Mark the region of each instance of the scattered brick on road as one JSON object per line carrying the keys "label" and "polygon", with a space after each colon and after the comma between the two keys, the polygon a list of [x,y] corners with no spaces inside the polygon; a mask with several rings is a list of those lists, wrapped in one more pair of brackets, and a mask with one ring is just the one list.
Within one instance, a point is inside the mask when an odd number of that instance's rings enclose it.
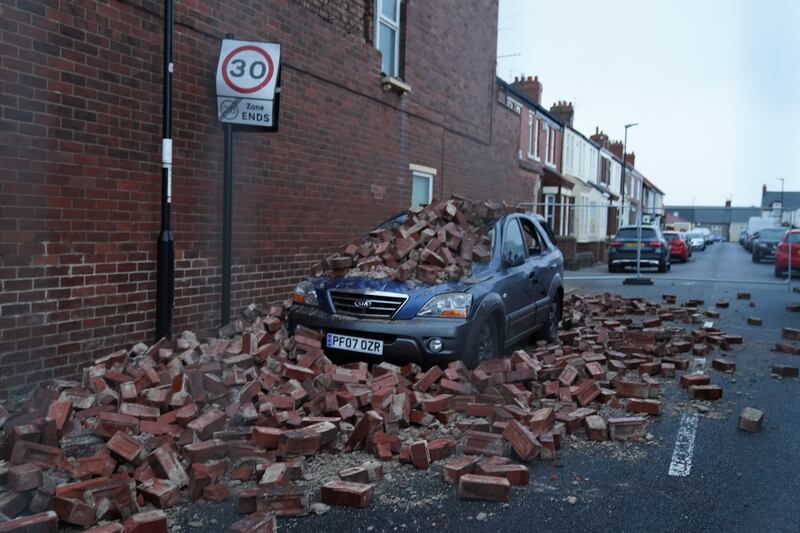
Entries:
{"label": "scattered brick on road", "polygon": [[758,432],[760,429],[763,421],[764,415],[763,411],[750,407],[745,407],[740,413],[738,421],[738,428],[745,431],[752,432]]}

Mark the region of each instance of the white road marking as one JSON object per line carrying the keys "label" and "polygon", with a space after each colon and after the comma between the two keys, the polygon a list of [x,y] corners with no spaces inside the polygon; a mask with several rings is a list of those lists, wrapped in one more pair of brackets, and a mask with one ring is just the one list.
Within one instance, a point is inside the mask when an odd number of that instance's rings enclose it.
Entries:
{"label": "white road marking", "polygon": [[683,414],[678,432],[671,463],[669,468],[668,475],[685,477],[689,475],[691,470],[694,447],[698,418],[698,414]]}

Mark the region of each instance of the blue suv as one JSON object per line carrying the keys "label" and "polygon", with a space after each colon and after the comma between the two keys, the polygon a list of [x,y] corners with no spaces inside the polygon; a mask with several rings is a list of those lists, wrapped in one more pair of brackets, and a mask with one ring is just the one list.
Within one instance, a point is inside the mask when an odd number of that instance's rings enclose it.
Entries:
{"label": "blue suv", "polygon": [[[554,234],[541,216],[510,212],[487,224],[491,243],[491,254],[488,262],[474,262],[469,276],[458,280],[429,284],[413,281],[404,282],[368,276],[314,277],[302,281],[293,292],[294,303],[289,310],[289,326],[293,332],[299,324],[324,332],[323,348],[329,355],[373,362],[387,361],[400,364],[411,362],[430,365],[461,359],[472,369],[485,360],[502,356],[508,347],[533,335],[551,342],[557,338],[563,303],[563,257],[555,242]],[[380,226],[401,223],[406,215],[401,215]]]}

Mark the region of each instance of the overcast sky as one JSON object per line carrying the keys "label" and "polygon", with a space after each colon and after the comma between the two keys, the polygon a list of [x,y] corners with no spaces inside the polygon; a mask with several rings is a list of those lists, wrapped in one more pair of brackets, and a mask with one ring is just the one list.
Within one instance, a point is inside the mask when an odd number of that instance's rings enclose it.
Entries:
{"label": "overcast sky", "polygon": [[622,139],[624,123],[640,122],[628,132],[628,150],[636,153],[636,167],[666,193],[666,204],[722,205],[728,197],[740,206],[760,204],[762,183],[772,190],[780,190],[779,176],[785,178],[786,190],[800,190],[800,0],[527,0],[500,0],[498,55],[522,54],[516,57],[498,58],[498,75],[509,82],[517,75],[538,75],[543,84],[543,105],[548,108],[557,100],[571,100],[575,107],[574,126],[588,136],[599,126],[613,139]]}

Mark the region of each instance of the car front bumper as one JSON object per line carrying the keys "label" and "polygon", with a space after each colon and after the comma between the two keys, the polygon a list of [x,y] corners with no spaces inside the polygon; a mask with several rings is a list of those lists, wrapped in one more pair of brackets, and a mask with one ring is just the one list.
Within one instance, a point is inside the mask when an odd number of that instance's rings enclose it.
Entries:
{"label": "car front bumper", "polygon": [[[327,333],[335,333],[383,341],[383,355],[374,355],[323,347],[326,353],[335,357],[372,362],[386,361],[398,364],[405,364],[411,362],[423,365],[445,363],[459,359],[465,351],[468,340],[471,321],[467,319],[420,317],[408,320],[370,320],[329,313],[318,308],[306,305],[292,305],[288,312],[290,332],[294,330],[298,324]],[[443,349],[435,353],[428,349],[428,342],[434,338],[442,339]]]}

